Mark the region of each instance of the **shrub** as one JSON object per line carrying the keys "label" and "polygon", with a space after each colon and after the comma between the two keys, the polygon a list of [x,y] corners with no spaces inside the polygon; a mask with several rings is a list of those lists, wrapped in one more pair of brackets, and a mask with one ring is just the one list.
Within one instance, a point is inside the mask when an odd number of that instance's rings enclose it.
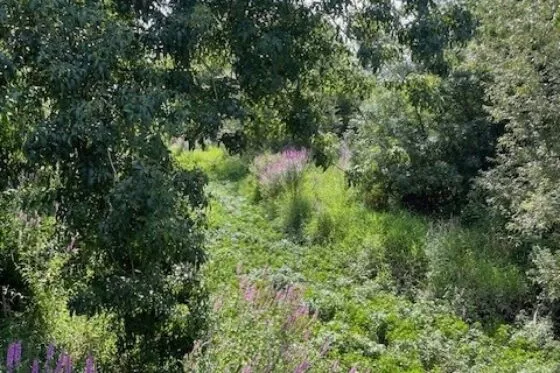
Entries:
{"label": "shrub", "polygon": [[253,170],[258,182],[258,197],[282,197],[277,202],[279,212],[282,220],[281,224],[285,232],[295,237],[301,238],[304,226],[311,214],[311,203],[302,191],[303,178],[309,158],[309,155],[306,149],[299,150],[288,148],[280,153],[274,154],[266,154],[256,157],[253,163]]}
{"label": "shrub", "polygon": [[327,243],[333,239],[333,236],[336,232],[336,226],[337,222],[333,218],[331,214],[327,211],[321,211],[317,216],[315,220],[315,224],[312,231],[312,238],[314,242],[320,244]]}
{"label": "shrub", "polygon": [[286,204],[282,207],[286,210],[280,212],[283,217],[283,227],[285,232],[295,237],[300,237],[306,223],[311,215],[312,209],[311,203],[307,197],[298,193],[298,194],[288,196]]}
{"label": "shrub", "polygon": [[484,109],[484,92],[482,88],[483,76],[475,72],[463,71],[454,71],[450,76],[444,79],[431,75],[410,74],[399,89],[380,88],[370,100],[363,105],[364,117],[355,123],[355,133],[350,137],[352,150],[352,166],[348,171],[349,180],[363,190],[366,203],[375,208],[383,208],[390,204],[396,204],[414,210],[427,213],[456,212],[466,201],[474,176],[488,165],[487,158],[493,154],[496,128],[492,126]]}
{"label": "shrub", "polygon": [[426,251],[428,256],[429,270],[428,277],[429,287],[435,296],[447,299],[453,303],[457,312],[465,319],[492,321],[498,321],[502,319],[511,320],[527,301],[529,291],[525,276],[521,269],[509,258],[507,249],[491,234],[476,230],[467,230],[451,224],[434,227],[429,234]]}

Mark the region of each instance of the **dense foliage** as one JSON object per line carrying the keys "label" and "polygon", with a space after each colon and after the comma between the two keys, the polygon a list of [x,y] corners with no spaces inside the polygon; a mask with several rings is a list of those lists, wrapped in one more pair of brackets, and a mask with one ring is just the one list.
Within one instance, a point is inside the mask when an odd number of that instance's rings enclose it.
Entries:
{"label": "dense foliage", "polygon": [[[16,148],[15,156],[23,154],[28,171],[21,172],[23,187],[34,189],[33,196],[23,196],[23,204],[13,210],[21,209],[23,217],[35,215],[39,221],[55,218],[56,224],[51,231],[37,254],[44,260],[63,260],[61,275],[72,311],[92,316],[106,311],[115,315],[114,331],[123,328],[118,333],[121,363],[129,367],[140,366],[148,369],[176,363],[192,343],[203,319],[203,298],[198,289],[196,273],[203,260],[198,209],[204,205],[203,191],[204,177],[196,172],[186,172],[175,167],[164,139],[176,130],[167,118],[161,67],[146,57],[152,51],[143,42],[144,36],[136,20],[113,14],[110,7],[54,1],[41,2],[3,2],[2,47],[14,68],[13,83],[8,77],[7,88],[20,89],[13,105],[33,105],[23,118],[16,118],[10,124],[16,131],[31,123],[28,135]],[[6,250],[17,252],[9,261],[20,271],[38,271],[37,267],[22,258],[28,249],[15,240],[11,248],[8,240]],[[7,116],[18,115],[8,107]],[[179,319],[188,313],[189,322]]]}
{"label": "dense foliage", "polygon": [[[560,23],[558,1],[366,0],[208,0],[130,1],[5,0],[0,3],[0,350],[9,352],[0,369],[36,369],[42,355],[50,365],[94,364],[104,371],[341,371],[555,371],[559,369],[560,297],[558,99]],[[52,351],[55,344],[62,357],[55,362]]]}
{"label": "dense foliage", "polygon": [[362,108],[363,116],[355,125],[356,134],[351,137],[354,166],[349,173],[351,180],[361,185],[370,204],[380,207],[386,206],[391,200],[403,206],[426,212],[442,212],[457,211],[465,204],[473,179],[479,171],[487,167],[489,157],[493,152],[498,130],[491,125],[483,105],[485,101],[481,77],[474,72],[456,70],[445,78],[424,74],[410,74],[405,80],[402,88],[397,90],[381,88]]}
{"label": "dense foliage", "polygon": [[[437,225],[422,217],[402,211],[380,212],[365,208],[356,198],[359,190],[346,188],[343,172],[336,168],[322,169],[308,166],[302,176],[298,193],[314,207],[303,227],[302,236],[286,235],[284,224],[291,205],[290,190],[267,196],[255,204],[254,188],[259,188],[258,174],[227,173],[232,169],[242,170],[244,159],[225,155],[223,150],[213,148],[207,151],[184,152],[178,158],[187,169],[197,165],[207,170],[211,179],[209,187],[213,196],[209,218],[208,262],[204,270],[211,296],[212,312],[209,331],[186,361],[186,371],[207,372],[229,370],[251,372],[266,370],[270,366],[277,372],[311,371],[340,372],[359,371],[404,372],[439,371],[525,371],[554,372],[559,366],[558,343],[554,338],[552,323],[547,317],[519,312],[519,304],[528,299],[524,276],[495,239],[484,232],[451,224]],[[503,317],[515,317],[505,324]]]}
{"label": "dense foliage", "polygon": [[[512,247],[524,261],[529,261],[529,252],[533,251],[532,259],[537,268],[534,273],[536,281],[542,288],[544,305],[551,311],[558,326],[560,313],[555,291],[559,284],[558,271],[558,201],[559,166],[557,154],[560,129],[558,125],[559,113],[558,108],[560,90],[557,80],[560,70],[556,57],[558,53],[557,43],[560,37],[558,2],[545,2],[507,1],[497,6],[493,2],[484,3],[480,10],[483,23],[480,39],[475,49],[479,63],[493,73],[495,80],[488,88],[493,118],[505,124],[505,132],[499,141],[495,167],[485,173],[480,180],[480,184],[491,211],[498,221],[503,221],[502,228]],[[516,22],[505,22],[512,19]]]}

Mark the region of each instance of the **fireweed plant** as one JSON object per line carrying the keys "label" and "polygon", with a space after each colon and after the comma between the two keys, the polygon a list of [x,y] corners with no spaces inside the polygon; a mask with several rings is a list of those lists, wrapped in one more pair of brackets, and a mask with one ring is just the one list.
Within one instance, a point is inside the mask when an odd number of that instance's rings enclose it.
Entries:
{"label": "fireweed plant", "polygon": [[[55,357],[56,348],[52,343],[47,346],[44,363],[37,358],[30,360],[24,360],[22,357],[22,344],[20,340],[9,344],[6,357],[5,367],[0,366],[0,368],[5,368],[6,373],[21,373],[26,372],[37,373],[41,372],[58,373],[72,373],[76,366],[70,355],[62,350],[56,360]],[[91,355],[86,358],[85,364],[83,366],[85,373],[94,373],[97,371],[94,359]]]}
{"label": "fireweed plant", "polygon": [[[339,361],[329,357],[332,342],[328,336],[318,334],[318,311],[312,308],[304,299],[305,288],[299,284],[275,284],[271,277],[264,274],[255,279],[250,275],[237,273],[238,289],[230,298],[219,297],[214,299],[213,313],[217,319],[207,338],[197,342],[195,348],[186,359],[186,371],[194,372],[239,371],[245,373],[268,372],[287,372],[302,373],[310,371],[333,372],[342,372]],[[232,312],[239,313],[240,319],[235,325],[226,322]]]}
{"label": "fireweed plant", "polygon": [[286,207],[284,210],[279,212],[282,217],[282,224],[285,232],[297,240],[301,239],[303,227],[311,214],[311,204],[301,191],[305,174],[309,160],[309,152],[305,149],[299,149],[289,148],[279,153],[262,155],[256,158],[253,163],[253,172],[258,184],[256,196],[260,198],[272,200],[281,197],[287,199],[286,203],[281,205]]}
{"label": "fireweed plant", "polygon": [[287,190],[295,197],[298,193],[302,178],[309,159],[309,152],[305,149],[298,150],[293,148],[289,148],[279,153],[271,154],[266,154],[256,157],[253,163],[253,171],[257,178],[259,187],[262,193],[266,195],[275,195],[283,190]]}

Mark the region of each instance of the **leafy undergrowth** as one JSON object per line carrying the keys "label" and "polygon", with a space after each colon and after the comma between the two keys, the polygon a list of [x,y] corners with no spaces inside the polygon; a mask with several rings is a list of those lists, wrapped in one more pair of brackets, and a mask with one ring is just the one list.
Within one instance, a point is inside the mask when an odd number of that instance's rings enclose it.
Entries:
{"label": "leafy undergrowth", "polygon": [[[203,167],[212,178],[207,190],[212,197],[210,209],[207,247],[209,259],[204,269],[204,277],[212,298],[211,330],[185,361],[185,371],[210,372],[346,372],[350,371],[393,372],[556,372],[560,366],[560,350],[545,320],[530,317],[515,324],[494,323],[491,333],[478,322],[466,322],[445,296],[430,290],[430,277],[445,280],[430,261],[434,254],[426,255],[433,223],[405,212],[374,212],[361,206],[352,189],[347,188],[342,171],[336,168],[323,171],[310,167],[305,176],[301,192],[310,204],[311,212],[298,234],[284,230],[288,196],[280,195],[269,201],[255,193],[255,178],[250,175],[243,159],[228,156],[214,147],[206,152],[198,151],[178,154],[178,161],[186,167]],[[512,273],[509,267],[491,264],[492,273]],[[500,276],[496,275],[495,292],[501,291]],[[468,253],[468,244],[460,249]]]}

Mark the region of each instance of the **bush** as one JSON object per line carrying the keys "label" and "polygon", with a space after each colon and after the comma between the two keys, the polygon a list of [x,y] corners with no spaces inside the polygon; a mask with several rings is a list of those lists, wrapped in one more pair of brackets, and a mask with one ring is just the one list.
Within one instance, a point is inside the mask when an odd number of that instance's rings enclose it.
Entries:
{"label": "bush", "polygon": [[316,217],[314,226],[312,229],[312,238],[315,243],[322,244],[330,242],[335,234],[337,229],[337,222],[333,218],[331,214],[327,211],[321,211]]}
{"label": "bush", "polygon": [[447,299],[453,303],[457,312],[465,319],[490,321],[513,320],[518,311],[526,304],[529,290],[523,271],[509,259],[508,249],[494,237],[490,234],[481,231],[464,229],[452,224],[445,224],[433,228],[429,233],[426,250],[429,264],[428,280],[430,289],[436,297]]}
{"label": "bush", "polygon": [[362,189],[366,203],[374,208],[382,208],[392,204],[423,212],[456,212],[466,201],[474,176],[488,165],[487,159],[493,152],[497,128],[492,126],[484,109],[484,93],[481,83],[484,78],[475,72],[455,71],[446,79],[430,75],[410,74],[399,89],[380,88],[363,107],[364,119],[355,123],[355,133],[351,136],[352,158],[352,167],[348,172],[349,180]]}
{"label": "bush", "polygon": [[0,280],[2,295],[0,318],[0,346],[7,346],[11,341],[21,340],[25,347],[21,362],[22,366],[29,367],[40,351],[33,347],[46,341],[53,341],[75,359],[85,359],[89,353],[94,353],[97,361],[106,368],[113,366],[116,353],[116,343],[119,326],[109,312],[101,312],[91,317],[74,315],[68,309],[68,300],[70,292],[82,286],[79,282],[73,283],[73,289],[67,288],[62,276],[63,265],[68,261],[68,251],[53,251],[52,246],[55,242],[55,218],[31,214],[27,214],[20,210],[22,198],[38,191],[24,183],[19,190],[0,195],[0,237]]}
{"label": "bush", "polygon": [[[288,148],[280,153],[272,154],[264,154],[255,158],[253,165],[253,172],[257,180],[257,184],[258,191],[255,196],[259,199],[264,198],[268,198],[275,206],[280,216],[282,226],[284,231],[295,238],[301,238],[305,224],[311,215],[311,202],[302,191],[304,174],[309,157],[307,150],[296,150],[292,148]],[[277,200],[272,201],[273,197]]]}

